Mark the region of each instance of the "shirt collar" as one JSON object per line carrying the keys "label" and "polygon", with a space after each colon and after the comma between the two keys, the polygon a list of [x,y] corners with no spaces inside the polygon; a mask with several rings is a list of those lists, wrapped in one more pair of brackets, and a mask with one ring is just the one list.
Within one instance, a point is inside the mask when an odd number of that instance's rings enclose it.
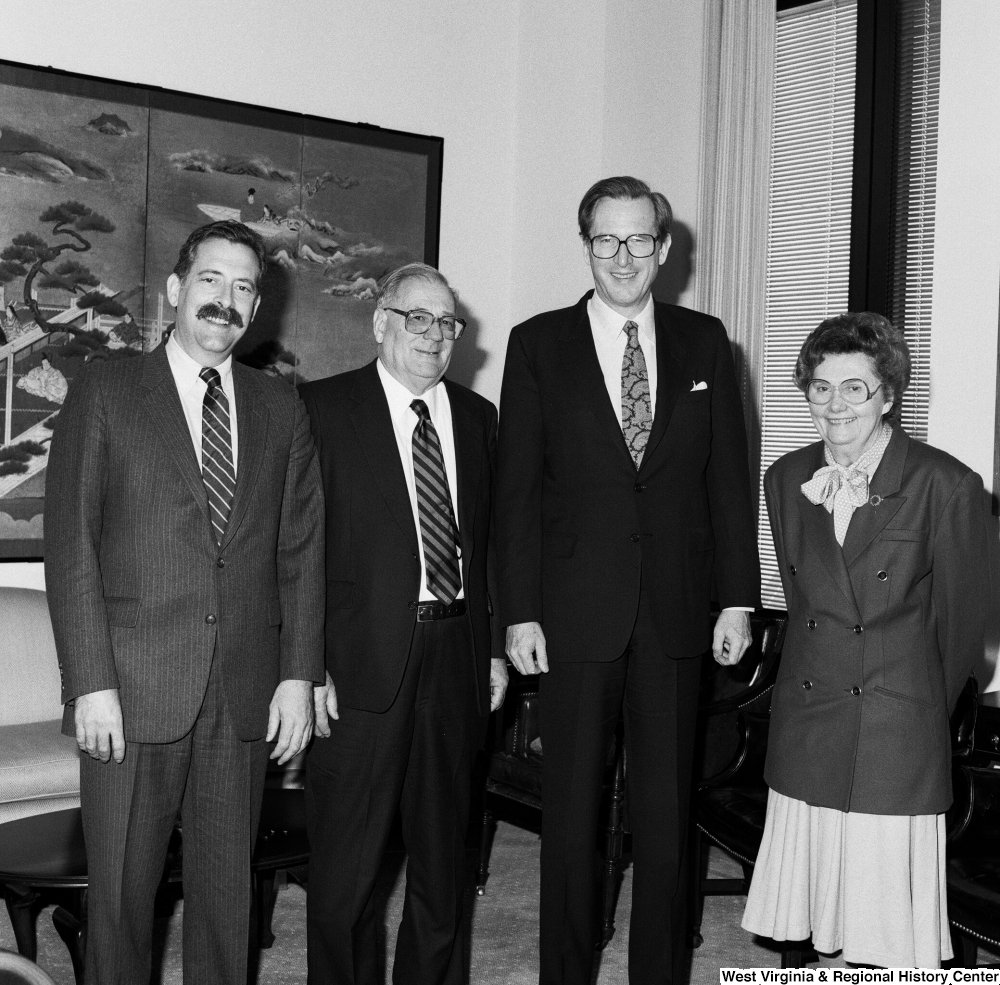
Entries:
{"label": "shirt collar", "polygon": [[[180,387],[187,389],[197,383],[207,386],[200,378],[200,373],[204,367],[190,356],[182,347],[172,332],[166,343],[166,353],[171,370]],[[215,367],[219,373],[222,386],[225,387],[232,374],[232,354],[222,363]]]}
{"label": "shirt collar", "polygon": [[636,322],[640,334],[655,340],[655,319],[652,293],[648,298],[646,304],[640,313],[631,319],[626,318],[608,306],[595,291],[588,303],[588,311],[593,332],[600,334],[610,341],[624,330],[624,326],[629,319]]}
{"label": "shirt collar", "polygon": [[410,405],[414,399],[421,399],[426,403],[432,422],[435,418],[441,393],[445,385],[443,380],[420,396],[413,394],[386,369],[381,359],[377,359],[377,370],[385,392],[390,411],[391,417],[395,420],[399,419],[410,410]]}

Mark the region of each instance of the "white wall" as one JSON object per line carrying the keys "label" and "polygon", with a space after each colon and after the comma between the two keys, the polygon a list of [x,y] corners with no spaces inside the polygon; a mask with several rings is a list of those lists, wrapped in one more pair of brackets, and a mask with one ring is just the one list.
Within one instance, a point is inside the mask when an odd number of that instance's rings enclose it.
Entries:
{"label": "white wall", "polygon": [[[954,454],[981,474],[989,490],[993,484],[998,327],[1000,320],[1000,152],[1000,78],[1000,5],[993,0],[950,0],[942,4],[942,29],[937,198],[935,229],[929,442]],[[1000,539],[995,519],[991,521],[993,590],[986,658],[976,674],[985,690],[1000,690]]]}
{"label": "white wall", "polygon": [[[509,327],[538,311],[573,303],[591,284],[576,232],[576,209],[583,191],[602,176],[625,172],[644,177],[672,199],[680,222],[694,229],[700,132],[702,15],[705,0],[584,0],[552,5],[523,0],[476,3],[465,0],[370,0],[366,4],[211,0],[62,0],[58,3],[10,4],[4,12],[4,59],[326,117],[445,137],[440,266],[458,288],[476,327],[473,343],[454,358],[455,376],[497,401]],[[41,566],[0,564],[0,584],[38,583]],[[643,82],[628,81],[638,64]],[[690,303],[690,287],[679,296]]]}

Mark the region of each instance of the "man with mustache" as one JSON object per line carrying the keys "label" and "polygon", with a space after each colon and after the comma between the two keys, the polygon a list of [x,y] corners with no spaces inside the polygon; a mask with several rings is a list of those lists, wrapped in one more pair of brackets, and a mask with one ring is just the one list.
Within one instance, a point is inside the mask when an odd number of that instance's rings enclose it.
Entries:
{"label": "man with mustache", "polygon": [[146,356],[103,361],[84,368],[72,383],[54,431],[47,475],[45,576],[66,701],[64,729],[81,747],[81,806],[89,867],[87,985],[135,985],[149,980],[154,896],[162,874],[167,843],[179,814],[183,830],[184,885],[183,980],[190,985],[245,985],[250,899],[250,867],[268,754],[282,764],[307,746],[313,728],[312,684],[323,682],[323,497],[307,413],[290,386],[232,361],[233,350],[256,312],[267,255],[260,237],[241,223],[226,221],[200,227],[186,240],[166,289],[177,318],[169,340]]}

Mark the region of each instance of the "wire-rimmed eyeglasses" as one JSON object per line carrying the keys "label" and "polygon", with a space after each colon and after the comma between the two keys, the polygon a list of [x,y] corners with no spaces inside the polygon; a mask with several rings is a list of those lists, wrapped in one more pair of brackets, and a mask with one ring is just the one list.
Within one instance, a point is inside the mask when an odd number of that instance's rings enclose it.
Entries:
{"label": "wire-rimmed eyeglasses", "polygon": [[624,240],[609,234],[602,234],[590,238],[590,248],[593,255],[599,259],[610,259],[617,256],[623,241],[629,254],[635,258],[645,258],[651,256],[655,251],[658,238],[650,234],[634,234],[629,236]]}
{"label": "wire-rimmed eyeglasses", "polygon": [[822,379],[811,379],[808,384],[805,393],[807,400],[811,403],[817,405],[824,405],[831,402],[835,393],[839,393],[842,399],[847,403],[853,405],[860,405],[870,400],[881,387],[881,382],[872,391],[862,379],[848,379],[838,385],[834,385]]}
{"label": "wire-rimmed eyeglasses", "polygon": [[412,334],[422,335],[429,331],[432,325],[436,323],[440,325],[443,337],[450,340],[456,340],[460,338],[466,327],[466,320],[452,315],[434,316],[432,312],[418,308],[407,311],[386,306],[385,310],[390,311],[404,317],[404,328]]}

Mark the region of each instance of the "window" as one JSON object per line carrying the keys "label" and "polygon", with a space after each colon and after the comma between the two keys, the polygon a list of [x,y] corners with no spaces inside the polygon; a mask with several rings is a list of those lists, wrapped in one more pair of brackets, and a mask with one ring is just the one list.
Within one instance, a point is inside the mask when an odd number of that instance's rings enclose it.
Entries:
{"label": "window", "polygon": [[[780,3],[777,21],[763,379],[761,383],[761,475],[780,455],[817,440],[804,399],[790,381],[795,358],[807,334],[824,318],[849,309],[881,311],[906,331],[912,358],[912,383],[903,403],[903,424],[914,437],[925,439],[927,431],[930,337],[930,300],[933,248],[940,0],[821,0],[806,4]],[[762,490],[759,527],[764,605],[785,606]]]}

